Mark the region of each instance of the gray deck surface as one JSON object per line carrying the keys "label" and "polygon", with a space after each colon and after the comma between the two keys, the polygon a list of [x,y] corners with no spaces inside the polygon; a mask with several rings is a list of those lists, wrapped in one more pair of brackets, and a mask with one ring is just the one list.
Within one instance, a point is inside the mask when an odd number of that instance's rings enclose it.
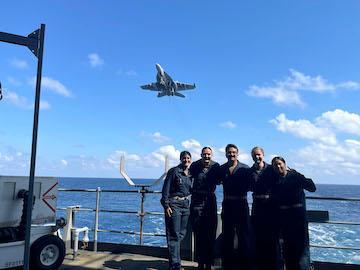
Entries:
{"label": "gray deck surface", "polygon": [[[87,251],[80,251],[78,255],[74,261],[71,255],[69,255],[64,259],[63,266],[59,269],[64,270],[75,270],[98,269],[104,269],[133,270],[156,270],[168,270],[168,261],[163,258],[154,257],[141,255],[125,253],[121,254],[116,254],[101,252],[96,253]],[[182,264],[185,270],[196,270],[197,263],[186,261],[182,261]]]}

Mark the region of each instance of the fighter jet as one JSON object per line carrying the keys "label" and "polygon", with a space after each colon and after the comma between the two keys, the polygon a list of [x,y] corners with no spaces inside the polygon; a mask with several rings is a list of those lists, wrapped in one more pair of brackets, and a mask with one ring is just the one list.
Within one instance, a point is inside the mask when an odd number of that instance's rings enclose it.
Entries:
{"label": "fighter jet", "polygon": [[158,92],[157,97],[170,96],[186,97],[184,95],[178,92],[179,91],[189,90],[195,88],[195,84],[191,84],[174,81],[163,69],[160,65],[161,64],[156,64],[157,74],[156,78],[156,82],[144,85],[141,86],[142,89],[153,91],[157,91]]}

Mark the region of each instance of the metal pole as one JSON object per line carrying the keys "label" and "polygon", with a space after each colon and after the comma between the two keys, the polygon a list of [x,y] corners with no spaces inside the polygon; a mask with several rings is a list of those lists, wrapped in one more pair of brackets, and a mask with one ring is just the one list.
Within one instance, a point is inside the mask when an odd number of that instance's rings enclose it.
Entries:
{"label": "metal pole", "polygon": [[144,211],[145,190],[145,187],[142,187],[141,192],[141,202],[140,217],[140,245],[143,245],[143,234],[144,218],[145,214]]}
{"label": "metal pole", "polygon": [[31,226],[32,217],[33,197],[34,179],[35,175],[36,155],[37,139],[38,123],[39,113],[40,97],[41,81],[42,71],[43,49],[44,45],[45,25],[41,24],[39,39],[38,63],[37,70],[37,77],[36,86],[34,114],[33,129],[32,143],[31,156],[30,168],[29,187],[28,192],[29,190],[28,202],[26,214],[25,244],[24,253],[24,263],[23,270],[29,270],[30,252],[30,248]]}
{"label": "metal pole", "polygon": [[95,215],[95,219],[94,236],[94,249],[93,247],[94,252],[97,252],[98,233],[99,215],[100,196],[101,189],[99,188],[101,187],[97,187],[96,192],[96,202]]}

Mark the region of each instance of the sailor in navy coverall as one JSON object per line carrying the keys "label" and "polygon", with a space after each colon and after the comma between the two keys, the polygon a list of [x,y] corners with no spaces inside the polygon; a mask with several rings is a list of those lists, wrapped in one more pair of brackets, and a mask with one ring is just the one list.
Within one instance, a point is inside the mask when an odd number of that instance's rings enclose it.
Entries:
{"label": "sailor in navy coverall", "polygon": [[189,211],[190,203],[190,195],[192,183],[192,179],[189,170],[191,162],[191,154],[187,151],[182,151],[180,154],[180,164],[177,166],[170,169],[167,174],[162,190],[162,194],[161,203],[164,208],[165,214],[165,220],[167,241],[169,253],[169,270],[181,270],[180,244],[185,236],[190,210]]}
{"label": "sailor in navy coverall", "polygon": [[277,175],[272,166],[268,165],[264,160],[264,150],[260,147],[254,147],[251,152],[254,163],[251,169],[251,174],[253,182],[253,202],[251,212],[252,229],[254,234],[255,254],[255,264],[257,270],[278,270],[282,269],[283,265],[281,257],[280,248],[278,227],[274,213],[276,213],[276,207],[273,199],[271,195],[271,188],[274,186]]}
{"label": "sailor in navy coverall", "polygon": [[[224,196],[222,206],[222,215],[224,242],[223,257],[223,264],[224,270],[235,269],[239,269],[246,270],[251,268],[251,251],[250,222],[249,209],[247,199],[247,193],[251,187],[250,168],[245,164],[241,163],[237,160],[238,154],[238,149],[236,145],[228,144],[226,147],[226,155],[228,162],[220,166],[219,171],[219,177],[223,186],[223,190]],[[235,236],[237,236],[238,247],[235,250],[234,243]]]}
{"label": "sailor in navy coverall", "polygon": [[204,270],[202,269],[210,270],[213,259],[213,251],[215,242],[217,225],[217,205],[215,193],[216,185],[216,173],[219,167],[218,163],[211,160],[212,154],[212,149],[209,147],[204,147],[201,152],[201,159],[191,164],[190,168],[190,172],[193,178],[193,184],[190,215],[196,242],[196,251],[199,270]]}
{"label": "sailor in navy coverall", "polygon": [[278,217],[279,227],[283,240],[283,253],[285,264],[287,270],[310,270],[310,265],[309,237],[308,230],[308,223],[307,219],[304,189],[311,192],[315,191],[316,187],[312,179],[306,177],[294,170],[287,168],[285,160],[281,157],[276,157],[272,159],[272,164],[278,174],[277,182],[273,188],[272,193],[278,209]]}

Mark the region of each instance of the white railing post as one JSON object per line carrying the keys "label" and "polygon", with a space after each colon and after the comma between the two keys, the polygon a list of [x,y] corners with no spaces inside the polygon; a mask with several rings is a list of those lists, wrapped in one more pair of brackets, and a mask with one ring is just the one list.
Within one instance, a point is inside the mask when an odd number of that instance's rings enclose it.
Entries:
{"label": "white railing post", "polygon": [[95,219],[94,236],[94,249],[93,247],[94,252],[97,252],[98,233],[99,219],[99,212],[100,200],[100,196],[101,188],[99,187],[97,187],[96,192],[96,202],[95,215]]}
{"label": "white railing post", "polygon": [[67,223],[65,227],[64,228],[64,234],[63,239],[65,243],[66,252],[71,249],[71,232],[73,227],[74,229],[75,221],[75,215],[76,209],[78,209],[81,207],[78,205],[74,206],[69,206],[66,208],[67,218],[66,216]]}

